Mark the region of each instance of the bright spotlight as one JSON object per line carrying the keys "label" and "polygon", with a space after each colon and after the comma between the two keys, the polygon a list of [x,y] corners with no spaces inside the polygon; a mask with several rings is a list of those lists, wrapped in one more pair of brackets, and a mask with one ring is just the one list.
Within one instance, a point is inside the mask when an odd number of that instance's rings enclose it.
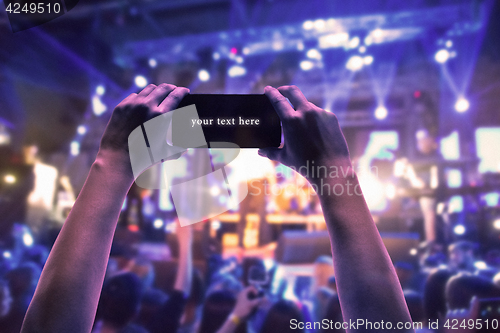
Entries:
{"label": "bright spotlight", "polygon": [[211,228],[215,230],[219,230],[221,226],[221,222],[217,220],[215,220],[211,222]]}
{"label": "bright spotlight", "polygon": [[102,114],[107,110],[107,106],[101,102],[101,101],[98,95],[94,95],[92,98],[92,105],[94,114],[98,116]]}
{"label": "bright spotlight", "polygon": [[235,59],[235,60],[238,64],[242,64],[244,62],[244,58],[240,56],[236,56]]}
{"label": "bright spotlight", "polygon": [[386,118],[388,114],[388,111],[385,106],[381,105],[379,105],[376,109],[374,113],[375,117],[380,120],[382,120]]}
{"label": "bright spotlight", "polygon": [[100,96],[104,95],[105,91],[105,87],[102,85],[98,85],[96,88],[96,94]]}
{"label": "bright spotlight", "polygon": [[318,30],[320,30],[324,29],[325,25],[325,21],[321,19],[318,19],[314,21],[314,28]]}
{"label": "bright spotlight", "polygon": [[453,230],[456,235],[461,235],[465,234],[466,230],[466,228],[462,225],[456,225]]}
{"label": "bright spotlight", "polygon": [[220,194],[220,190],[218,186],[212,186],[210,189],[210,193],[212,196],[216,196]]}
{"label": "bright spotlight", "polygon": [[141,75],[137,75],[134,80],[135,84],[138,88],[142,88],[146,87],[148,83],[147,79],[143,76]]}
{"label": "bright spotlight", "polygon": [[7,259],[9,259],[13,256],[12,255],[10,251],[4,251],[3,253],[3,257]]}
{"label": "bright spotlight", "polygon": [[374,39],[379,40],[382,38],[384,33],[383,33],[382,29],[376,28],[378,29],[376,29],[371,32],[371,36],[372,35]]}
{"label": "bright spotlight", "polygon": [[445,44],[445,45],[447,48],[451,48],[453,44],[454,43],[450,40],[447,40]]}
{"label": "bright spotlight", "polygon": [[246,68],[241,66],[236,65],[231,67],[230,67],[228,71],[228,75],[231,77],[235,77],[244,76],[246,73]]}
{"label": "bright spotlight", "polygon": [[200,69],[198,73],[198,79],[203,82],[205,82],[209,80],[210,79],[210,75],[208,71],[204,69]]}
{"label": "bright spotlight", "polygon": [[308,20],[303,23],[303,29],[306,30],[310,30],[314,28],[314,22],[310,20]]}
{"label": "bright spotlight", "polygon": [[455,104],[455,110],[460,113],[462,113],[468,110],[470,105],[468,100],[462,97],[460,97]]}
{"label": "bright spotlight", "polygon": [[77,131],[78,134],[83,135],[87,132],[87,128],[83,125],[79,125],[81,126],[78,126]]}
{"label": "bright spotlight", "polygon": [[365,53],[366,51],[366,47],[364,46],[360,46],[358,50],[360,53]]}
{"label": "bright spotlight", "polygon": [[346,68],[352,71],[356,71],[360,70],[363,66],[364,63],[363,58],[357,55],[355,55],[350,57],[346,64]]}
{"label": "bright spotlight", "polygon": [[14,175],[8,174],[4,176],[4,182],[8,184],[14,184],[16,181],[16,177]]}
{"label": "bright spotlight", "polygon": [[435,58],[436,62],[440,63],[444,63],[449,59],[450,55],[448,51],[449,50],[444,49],[440,49],[442,50],[437,51],[435,55]]}
{"label": "bright spotlight", "polygon": [[416,248],[412,248],[413,249],[410,249],[409,253],[411,254],[409,255],[416,256],[418,254],[418,250]]}
{"label": "bright spotlight", "polygon": [[363,61],[364,65],[370,65],[372,64],[374,59],[373,56],[369,55],[368,55],[364,57],[363,56]]}
{"label": "bright spotlight", "polygon": [[300,66],[301,69],[305,71],[307,71],[311,70],[314,66],[313,62],[312,62],[308,60],[303,60],[305,61],[301,61]]}
{"label": "bright spotlight", "polygon": [[488,268],[487,264],[483,261],[476,261],[474,264],[475,267],[480,270],[486,270]]}
{"label": "bright spotlight", "polygon": [[493,226],[496,230],[500,230],[500,219],[496,219],[493,223]]}
{"label": "bright spotlight", "polygon": [[32,235],[30,233],[26,232],[23,236],[23,242],[25,246],[30,247],[33,245],[34,241]]}
{"label": "bright spotlight", "polygon": [[220,54],[218,52],[214,52],[212,55],[213,60],[219,60],[220,58]]}
{"label": "bright spotlight", "polygon": [[308,50],[306,55],[307,55],[308,58],[313,59],[320,60],[322,57],[321,53],[316,49],[312,49]]}
{"label": "bright spotlight", "polygon": [[352,38],[349,42],[349,47],[351,48],[355,48],[359,46],[360,42],[360,41],[359,37],[356,36]]}
{"label": "bright spotlight", "polygon": [[77,156],[80,152],[80,143],[77,141],[72,141],[70,145],[70,154],[73,156]]}
{"label": "bright spotlight", "polygon": [[152,58],[150,58],[148,62],[148,63],[151,68],[155,68],[157,66],[157,62],[156,59]]}
{"label": "bright spotlight", "polygon": [[153,227],[156,229],[159,229],[163,227],[164,223],[162,219],[158,218],[156,219],[155,219],[153,223]]}

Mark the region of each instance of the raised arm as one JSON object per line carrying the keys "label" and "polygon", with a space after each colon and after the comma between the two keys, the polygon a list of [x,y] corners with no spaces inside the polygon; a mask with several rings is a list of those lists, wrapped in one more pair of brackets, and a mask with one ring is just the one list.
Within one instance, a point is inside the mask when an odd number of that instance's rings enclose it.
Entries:
{"label": "raised arm", "polygon": [[146,121],[162,113],[175,109],[180,101],[189,91],[185,88],[178,88],[172,85],[162,84],[146,86],[139,94],[131,94],[115,108],[102,138],[98,154],[85,183],[55,243],[44,268],[34,296],[26,315],[21,332],[58,332],[87,333],[91,331],[102,286],[112,241],[118,217],[125,197],[134,179],[128,153],[128,137],[132,130]]}
{"label": "raised arm", "polygon": [[193,233],[192,226],[188,226],[182,227],[178,224],[177,230],[177,234],[179,246],[179,255],[178,268],[174,288],[176,290],[183,292],[186,298],[190,292],[193,272],[192,251],[192,243]]}
{"label": "raised arm", "polygon": [[[278,88],[266,87],[265,92],[273,104],[281,120],[284,133],[284,145],[282,149],[274,148],[260,149],[259,154],[280,162],[298,171],[306,177],[318,194],[321,202],[330,237],[338,292],[345,322],[362,320],[374,323],[391,322],[395,331],[398,323],[412,323],[400,285],[391,261],[366,204],[350,160],[349,151],[335,114],[324,110],[308,102],[300,90],[294,86],[286,86]],[[347,331],[366,332],[374,330],[361,325],[355,330],[350,327]],[[402,329],[397,331],[413,331],[410,329]]]}

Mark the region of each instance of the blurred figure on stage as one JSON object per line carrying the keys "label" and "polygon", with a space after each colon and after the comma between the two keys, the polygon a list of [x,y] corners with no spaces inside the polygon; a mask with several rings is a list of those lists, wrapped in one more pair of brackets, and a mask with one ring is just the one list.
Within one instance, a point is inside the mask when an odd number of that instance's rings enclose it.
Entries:
{"label": "blurred figure on stage", "polygon": [[442,187],[443,175],[443,171],[441,166],[443,159],[438,149],[437,138],[425,129],[417,130],[416,137],[417,153],[415,158],[411,160],[404,158],[398,159],[395,164],[394,171],[395,176],[406,180],[409,185],[409,192],[417,196],[420,208],[422,212],[424,223],[424,237],[426,241],[431,242],[438,240],[438,232],[437,223],[436,206],[440,196],[440,190]]}

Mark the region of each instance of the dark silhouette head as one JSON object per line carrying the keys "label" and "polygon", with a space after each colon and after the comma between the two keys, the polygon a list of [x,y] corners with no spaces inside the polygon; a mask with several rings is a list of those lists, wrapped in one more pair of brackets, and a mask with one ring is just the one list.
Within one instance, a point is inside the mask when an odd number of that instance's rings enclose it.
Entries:
{"label": "dark silhouette head", "polygon": [[225,290],[218,290],[209,294],[206,299],[203,306],[201,322],[199,329],[199,333],[215,333],[221,327],[232,311],[236,303],[236,296],[232,292]]}
{"label": "dark silhouette head", "polygon": [[479,276],[466,273],[461,273],[450,278],[446,286],[446,299],[449,310],[462,309],[469,309],[471,299],[475,296],[479,298],[491,298],[500,297],[500,290],[495,286],[491,280]]}
{"label": "dark silhouette head", "polygon": [[260,333],[295,332],[304,332],[304,330],[296,329],[291,329],[291,320],[295,319],[298,322],[304,322],[304,318],[302,313],[298,306],[294,302],[286,300],[280,300],[274,304],[270,309],[265,318],[263,324],[261,328]]}
{"label": "dark silhouette head", "polygon": [[138,312],[142,296],[142,288],[141,281],[138,276],[133,273],[122,273],[114,276],[105,282],[102,290],[97,313],[97,317],[107,324],[108,324],[116,328],[121,328],[127,325],[134,317]]}

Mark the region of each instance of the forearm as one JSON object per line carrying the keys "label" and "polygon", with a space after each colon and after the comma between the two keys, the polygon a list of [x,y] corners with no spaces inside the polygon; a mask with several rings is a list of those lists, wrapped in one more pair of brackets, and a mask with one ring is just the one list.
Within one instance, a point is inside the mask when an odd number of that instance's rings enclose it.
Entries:
{"label": "forearm", "polygon": [[218,333],[232,333],[236,331],[237,326],[236,322],[232,319],[232,315],[230,315],[226,320],[223,325],[217,332]]}
{"label": "forearm", "polygon": [[192,246],[191,241],[187,244],[181,242],[179,245],[179,256],[178,269],[175,282],[174,289],[184,292],[185,297],[189,295],[191,287],[192,273],[192,265],[193,267],[192,258]]}
{"label": "forearm", "polygon": [[89,332],[92,326],[104,277],[117,220],[125,197],[133,181],[132,171],[126,154],[105,150],[100,151],[90,171],[85,184],[54,245],[43,271],[33,299],[28,310],[23,327],[22,332]]}
{"label": "forearm", "polygon": [[331,240],[337,286],[343,314],[345,320],[351,320],[364,319],[373,322],[388,321],[395,322],[411,322],[407,309],[402,291],[392,263],[372,218],[361,191],[357,177],[353,171],[350,163],[346,163],[343,168],[350,171],[335,178],[327,178],[315,181],[319,194]]}

